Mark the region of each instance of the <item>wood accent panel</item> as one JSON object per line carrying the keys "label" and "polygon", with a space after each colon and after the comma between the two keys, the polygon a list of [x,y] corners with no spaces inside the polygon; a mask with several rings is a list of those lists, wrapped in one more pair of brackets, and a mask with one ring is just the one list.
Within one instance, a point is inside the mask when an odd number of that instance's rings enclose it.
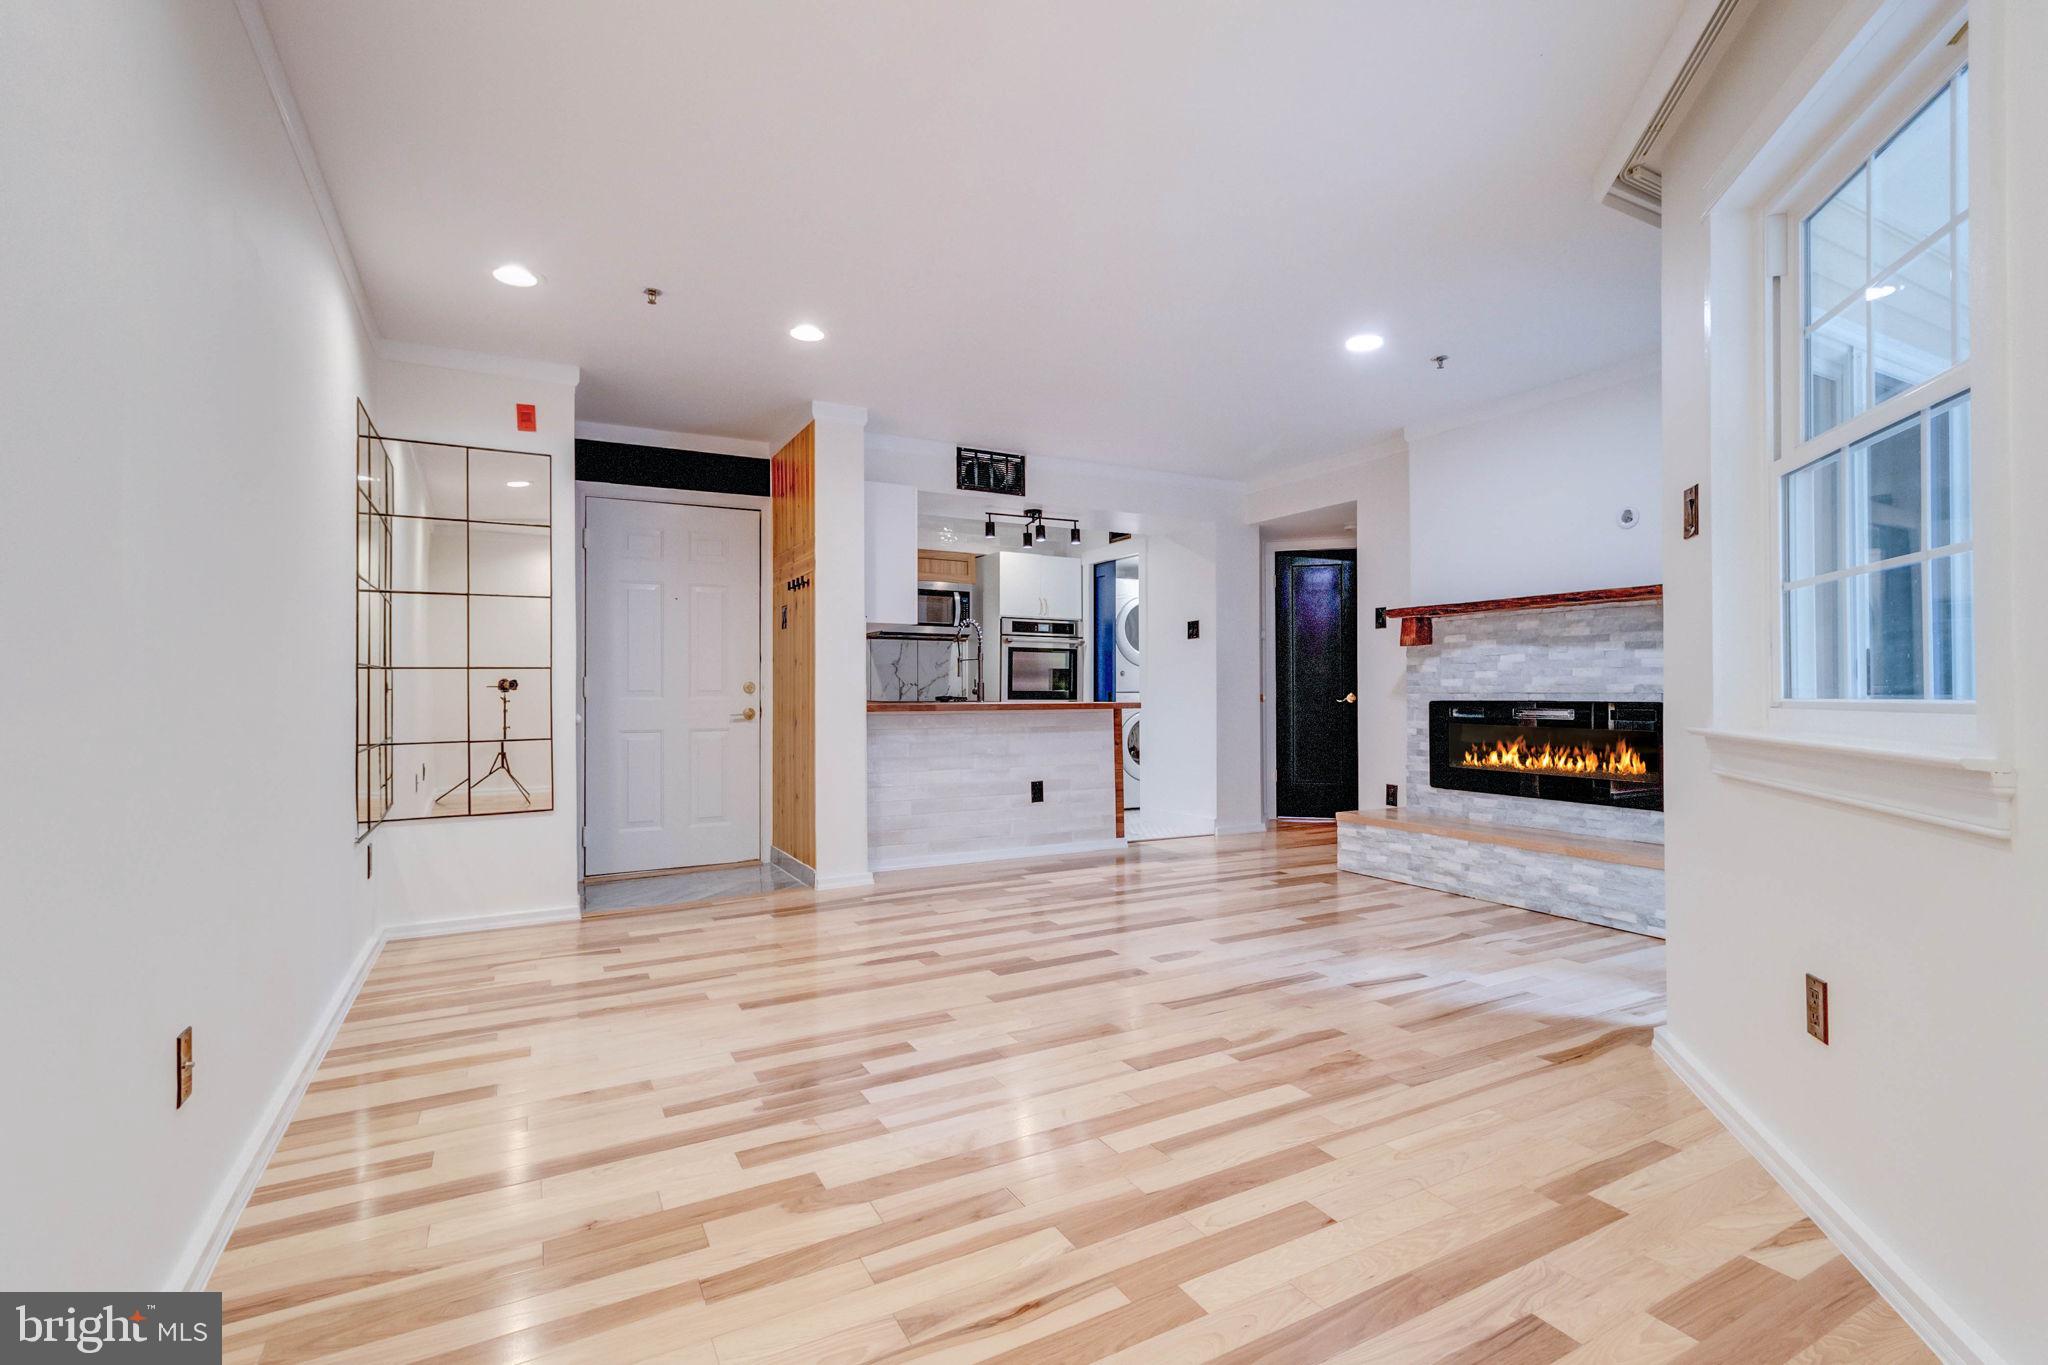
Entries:
{"label": "wood accent panel", "polygon": [[810,868],[816,864],[815,754],[816,674],[814,593],[808,583],[815,567],[815,430],[809,424],[771,458],[771,500],[773,584],[773,749],[770,835],[774,846]]}
{"label": "wood accent panel", "polygon": [[871,713],[977,713],[998,712],[1065,711],[1077,712],[1132,709],[1138,709],[1143,703],[1110,701],[1082,702],[1042,701],[969,702],[949,703],[868,701],[866,709]]}
{"label": "wood accent panel", "polygon": [[1005,864],[884,874],[873,888],[820,894],[803,888],[637,916],[397,942],[384,947],[207,1286],[223,1294],[228,1361],[666,1361],[689,1365],[943,1360],[1345,1362],[1719,1361],[1733,1365],[1934,1360],[1848,1263],[1648,1050],[1664,1009],[1661,942],[1404,885],[1336,874],[1327,824]]}
{"label": "wood accent panel", "polygon": [[1457,820],[1424,814],[1405,808],[1340,812],[1335,819],[1342,824],[1395,828],[1422,834],[1635,867],[1661,870],[1664,866],[1664,847],[1660,844]]}
{"label": "wood accent panel", "polygon": [[1116,838],[1124,838],[1126,834],[1125,821],[1125,775],[1123,759],[1123,719],[1117,707],[1112,703],[1110,710],[1111,761],[1113,773],[1115,820],[1114,833]]}
{"label": "wood accent panel", "polygon": [[968,553],[926,550],[919,549],[917,559],[917,576],[920,581],[943,581],[971,587],[975,584],[976,556]]}

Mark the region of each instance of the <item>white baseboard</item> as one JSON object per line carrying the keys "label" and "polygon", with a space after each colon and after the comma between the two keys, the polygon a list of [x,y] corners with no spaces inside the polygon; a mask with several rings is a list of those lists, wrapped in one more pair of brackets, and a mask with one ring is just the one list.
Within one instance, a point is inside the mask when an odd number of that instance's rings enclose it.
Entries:
{"label": "white baseboard", "polygon": [[1652,1049],[1782,1187],[1883,1297],[1942,1359],[1955,1365],[2003,1365],[2004,1358],[1979,1337],[1954,1310],[1803,1163],[1680,1042],[1666,1028],[1655,1029]]}
{"label": "white baseboard", "polygon": [[1266,832],[1266,824],[1264,819],[1224,823],[1219,821],[1214,831],[1218,835],[1230,835],[1261,834]]}
{"label": "white baseboard", "polygon": [[264,1112],[233,1167],[238,1174],[217,1193],[210,1212],[188,1244],[171,1283],[185,1291],[203,1291],[239,1218],[379,953],[385,940],[381,934],[373,934],[362,948]]}
{"label": "white baseboard", "polygon": [[874,885],[871,872],[859,872],[817,877],[813,883],[813,889],[821,891],[866,887]]}
{"label": "white baseboard", "polygon": [[235,1180],[223,1188],[181,1257],[171,1282],[186,1291],[203,1291],[247,1203],[383,947],[389,942],[578,920],[581,914],[577,906],[448,919],[392,926],[373,934],[342,981],[237,1159]]}
{"label": "white baseboard", "polygon": [[387,942],[574,921],[581,917],[580,906],[569,906],[450,918],[392,925],[383,932],[382,941]]}
{"label": "white baseboard", "polygon": [[1135,815],[1127,814],[1125,822],[1126,839],[1133,842],[1177,838],[1205,837],[1214,835],[1219,832],[1214,820],[1198,816],[1177,816],[1169,814],[1154,816],[1141,812]]}
{"label": "white baseboard", "polygon": [[872,860],[872,870],[879,872],[1016,860],[1073,854],[1121,850],[1127,846],[1124,839],[1111,838],[1047,845],[1018,847],[1003,849],[981,849]]}

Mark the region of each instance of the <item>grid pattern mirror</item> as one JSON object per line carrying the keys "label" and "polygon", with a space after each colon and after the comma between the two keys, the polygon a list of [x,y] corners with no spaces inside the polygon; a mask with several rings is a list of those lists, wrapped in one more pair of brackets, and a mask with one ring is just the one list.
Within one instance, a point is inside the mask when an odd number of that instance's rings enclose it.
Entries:
{"label": "grid pattern mirror", "polygon": [[391,486],[392,462],[362,402],[356,406],[355,481],[355,770],[357,837],[359,842],[382,822],[391,806],[393,791],[390,745],[393,697],[390,676],[392,618],[392,521],[383,494]]}
{"label": "grid pattern mirror", "polygon": [[378,822],[543,811],[553,808],[551,460],[543,454],[381,438],[364,416],[358,456],[358,805],[364,833]]}

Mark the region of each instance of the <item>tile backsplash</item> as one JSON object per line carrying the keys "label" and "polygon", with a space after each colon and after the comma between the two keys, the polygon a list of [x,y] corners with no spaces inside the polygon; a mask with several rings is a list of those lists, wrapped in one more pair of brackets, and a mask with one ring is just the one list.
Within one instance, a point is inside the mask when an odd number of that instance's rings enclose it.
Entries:
{"label": "tile backsplash", "polygon": [[947,639],[869,639],[868,644],[868,699],[875,701],[932,701],[939,697],[972,695],[973,667],[971,660],[962,668],[958,657],[963,651]]}

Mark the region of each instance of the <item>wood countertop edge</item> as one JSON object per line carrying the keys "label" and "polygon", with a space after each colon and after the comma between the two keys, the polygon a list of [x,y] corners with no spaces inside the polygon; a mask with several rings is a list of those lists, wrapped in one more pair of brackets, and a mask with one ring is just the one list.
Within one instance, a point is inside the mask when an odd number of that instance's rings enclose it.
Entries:
{"label": "wood countertop edge", "polygon": [[1098,712],[1140,708],[1142,702],[1071,702],[1041,701],[940,703],[936,702],[900,702],[868,701],[866,710],[872,714],[1027,712]]}

